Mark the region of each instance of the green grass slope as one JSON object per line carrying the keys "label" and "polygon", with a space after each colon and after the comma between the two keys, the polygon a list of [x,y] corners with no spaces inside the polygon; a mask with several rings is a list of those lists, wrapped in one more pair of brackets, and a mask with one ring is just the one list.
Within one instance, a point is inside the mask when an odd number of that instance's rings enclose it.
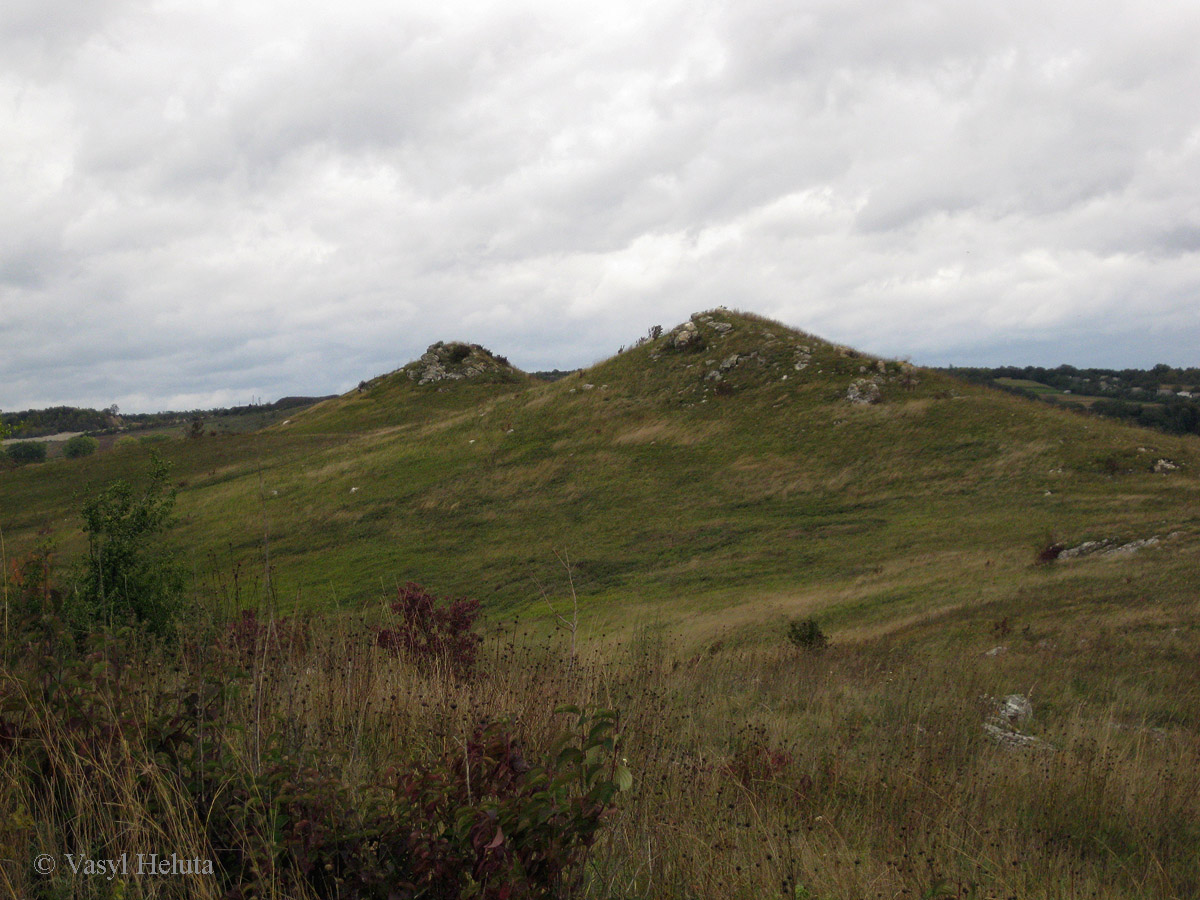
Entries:
{"label": "green grass slope", "polygon": [[[175,539],[191,560],[202,590],[215,590],[236,564],[253,573],[269,548],[275,588],[284,603],[323,608],[375,602],[398,582],[416,579],[441,594],[478,596],[494,616],[547,612],[539,585],[561,599],[568,585],[556,554],[569,558],[589,631],[655,624],[701,639],[723,631],[752,642],[783,616],[815,614],[845,635],[952,622],[966,610],[1039,609],[1035,597],[1121,606],[1153,585],[1177,598],[1189,591],[1200,516],[1196,475],[1199,443],[1051,408],[895,361],[879,360],[752,315],[719,309],[554,384],[537,382],[472,344],[437,345],[421,360],[257,434],[163,444],[181,488]],[[56,462],[1,473],[3,527],[10,557],[49,532],[68,553],[83,546],[74,512],[86,485],[138,472],[148,451],[131,447],[92,459]],[[1127,541],[1158,535],[1162,542],[1138,554],[1031,566],[1036,549],[1052,536],[1069,544],[1100,538]],[[452,375],[477,368],[471,376],[424,379],[433,362]]]}

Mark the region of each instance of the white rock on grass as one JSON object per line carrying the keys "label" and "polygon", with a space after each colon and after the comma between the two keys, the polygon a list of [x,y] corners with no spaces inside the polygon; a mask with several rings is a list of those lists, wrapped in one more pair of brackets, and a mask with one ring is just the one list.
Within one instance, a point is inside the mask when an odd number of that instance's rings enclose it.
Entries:
{"label": "white rock on grass", "polygon": [[1013,726],[1021,724],[1032,718],[1033,714],[1033,708],[1031,703],[1024,695],[1013,694],[1004,698],[997,711],[998,717]]}
{"label": "white rock on grass", "polygon": [[1016,727],[1027,722],[1034,716],[1032,704],[1027,697],[1017,694],[1007,696],[997,704],[995,712],[982,726],[985,732],[990,738],[1001,746],[1010,749],[1054,749],[1050,744],[1036,737],[1022,733]]}
{"label": "white rock on grass", "polygon": [[879,387],[875,382],[865,378],[854,379],[847,390],[846,397],[847,401],[857,405],[869,405],[879,403],[881,399],[881,393]]}

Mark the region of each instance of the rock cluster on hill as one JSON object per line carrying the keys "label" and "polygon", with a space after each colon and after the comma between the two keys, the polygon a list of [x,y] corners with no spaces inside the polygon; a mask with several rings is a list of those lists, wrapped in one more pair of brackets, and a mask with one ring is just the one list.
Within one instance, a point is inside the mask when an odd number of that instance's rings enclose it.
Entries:
{"label": "rock cluster on hill", "polygon": [[706,345],[695,321],[687,321],[667,334],[665,344],[666,348],[674,350],[701,349]]}
{"label": "rock cluster on hill", "polygon": [[449,380],[471,379],[486,375],[506,374],[515,371],[503,358],[496,357],[480,345],[457,342],[437,342],[429,347],[419,359],[405,367],[409,378],[423,385]]}
{"label": "rock cluster on hill", "polygon": [[734,329],[734,324],[721,320],[711,313],[695,313],[685,322],[666,333],[663,348],[667,350],[701,350],[708,346],[703,329],[712,331],[711,337],[723,337],[729,335]]}
{"label": "rock cluster on hill", "polygon": [[881,392],[878,384],[873,380],[866,378],[858,378],[851,382],[847,390],[846,399],[853,404],[862,405],[869,405],[879,403],[881,399]]}
{"label": "rock cluster on hill", "polygon": [[920,382],[916,369],[906,361],[874,358],[849,347],[825,342],[812,336],[757,317],[742,316],[720,307],[706,312],[699,312],[665,333],[658,329],[631,346],[638,347],[650,342],[648,361],[675,360],[683,369],[696,369],[697,380],[674,391],[684,405],[696,405],[774,382],[787,382],[791,385],[821,385],[831,383],[846,404],[867,407],[898,399],[902,392],[914,391]]}

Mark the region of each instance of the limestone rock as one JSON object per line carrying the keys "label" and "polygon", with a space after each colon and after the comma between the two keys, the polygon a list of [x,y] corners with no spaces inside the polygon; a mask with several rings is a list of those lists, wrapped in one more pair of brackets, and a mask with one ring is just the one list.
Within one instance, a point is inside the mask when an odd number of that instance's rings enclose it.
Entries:
{"label": "limestone rock", "polygon": [[1092,541],[1086,541],[1074,547],[1063,550],[1057,559],[1069,559],[1092,555],[1111,556],[1120,556],[1131,555],[1141,550],[1155,546],[1162,542],[1158,536],[1152,536],[1147,538],[1131,541],[1127,543],[1118,545],[1116,539],[1110,538]]}
{"label": "limestone rock", "polygon": [[1033,708],[1031,703],[1025,696],[1017,694],[1007,695],[1000,704],[997,711],[997,717],[1011,726],[1022,724],[1033,717]]}
{"label": "limestone rock", "polygon": [[513,372],[513,368],[502,358],[495,357],[487,350],[479,345],[460,342],[437,342],[429,347],[419,359],[405,367],[408,377],[420,385],[477,378],[487,375],[498,375]]}
{"label": "limestone rock", "polygon": [[846,400],[857,405],[867,405],[876,404],[881,401],[881,393],[877,383],[869,379],[861,378],[854,380],[847,389]]}
{"label": "limestone rock", "polygon": [[702,349],[705,345],[698,326],[695,321],[687,321],[667,334],[666,347],[670,349],[681,350]]}
{"label": "limestone rock", "polygon": [[1053,750],[1053,746],[1036,737],[1005,729],[992,723],[984,723],[982,727],[989,737],[1002,747],[1015,750],[1026,749]]}
{"label": "limestone rock", "polygon": [[1040,739],[1017,730],[1018,726],[1025,724],[1033,717],[1033,707],[1028,698],[1017,693],[1007,696],[997,704],[995,711],[982,726],[986,734],[998,744],[1009,749],[1054,749],[1051,745]]}

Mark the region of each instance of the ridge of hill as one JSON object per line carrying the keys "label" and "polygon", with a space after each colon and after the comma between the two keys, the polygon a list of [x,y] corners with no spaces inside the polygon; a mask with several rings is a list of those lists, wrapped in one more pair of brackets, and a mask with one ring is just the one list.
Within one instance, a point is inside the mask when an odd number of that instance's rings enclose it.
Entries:
{"label": "ridge of hill", "polygon": [[[1114,604],[1133,594],[1126,571],[1145,573],[1140,557],[1120,572],[1083,558],[1049,572],[1029,567],[1035,551],[1054,541],[1164,539],[1142,556],[1158,565],[1155,581],[1173,592],[1200,531],[1196,441],[1086,418],[899,361],[876,358],[750,314],[717,308],[584,370],[549,383],[534,379],[475,344],[437,343],[420,359],[254,435],[210,438],[159,445],[173,461],[180,486],[178,539],[200,569],[262,558],[265,529],[276,590],[292,604],[318,606],[372,603],[398,583],[415,579],[441,594],[479,597],[496,614],[546,614],[538,583],[558,591],[562,575],[556,554],[568,557],[590,628],[620,628],[632,621],[666,622],[699,635],[729,628],[753,636],[781,616],[819,613],[833,628],[899,628],[991,604],[1025,603],[1030,592],[1070,591],[1085,582]],[[130,448],[96,458],[5,473],[5,534],[11,545],[29,544],[40,529],[53,530],[66,550],[82,546],[70,495],[84,483],[137,474],[147,450]]]}

